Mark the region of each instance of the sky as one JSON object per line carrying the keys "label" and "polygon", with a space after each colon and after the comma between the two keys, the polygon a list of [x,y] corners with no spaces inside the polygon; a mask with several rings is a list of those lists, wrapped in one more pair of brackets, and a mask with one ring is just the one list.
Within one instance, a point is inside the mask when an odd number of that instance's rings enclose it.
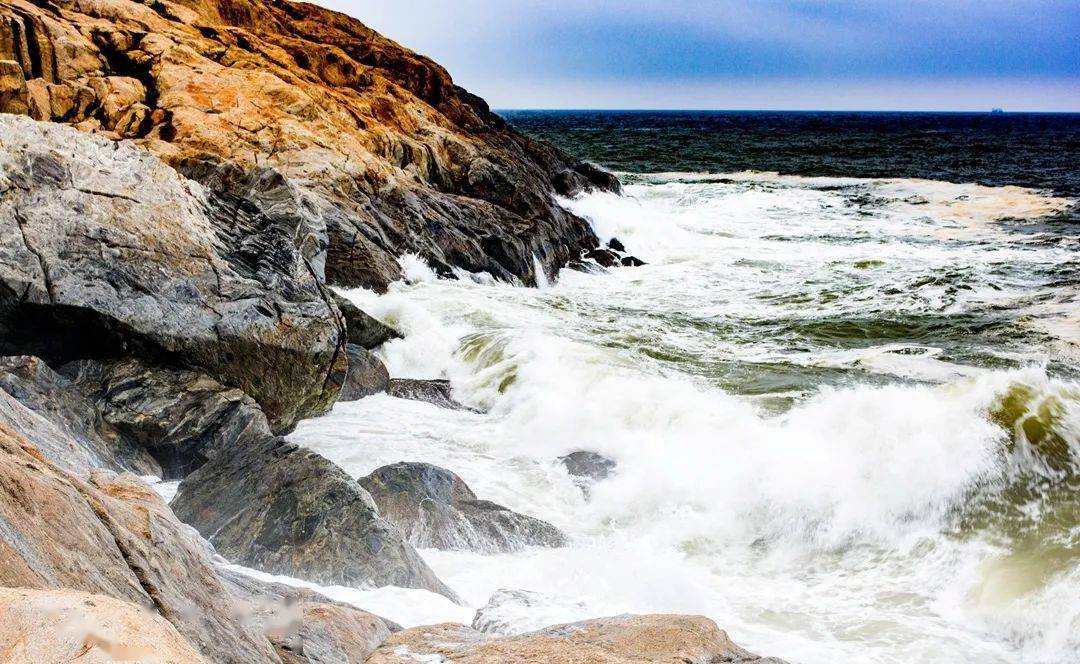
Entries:
{"label": "sky", "polygon": [[314,1],[350,14],[389,37],[445,65],[458,84],[485,98],[494,109],[539,108],[979,110],[1001,107],[1007,110],[1080,111],[1080,0],[331,0]]}

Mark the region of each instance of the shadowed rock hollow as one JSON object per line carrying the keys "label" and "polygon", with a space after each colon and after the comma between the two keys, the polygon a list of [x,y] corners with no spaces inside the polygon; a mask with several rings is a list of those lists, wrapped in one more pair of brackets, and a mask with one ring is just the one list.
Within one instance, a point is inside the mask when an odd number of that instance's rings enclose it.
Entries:
{"label": "shadowed rock hollow", "polygon": [[[326,249],[325,273],[331,283],[380,289],[399,276],[397,256],[418,252],[443,274],[455,266],[533,285],[537,262],[550,274],[598,242],[586,223],[560,207],[553,197],[596,187],[618,190],[617,179],[546,144],[520,135],[490,111],[484,101],[455,85],[443,67],[381,36],[350,17],[312,5],[275,0],[189,0],[142,3],[126,0],[3,0],[0,9],[0,110],[68,123],[115,138],[129,137],[212,190],[220,199],[238,204],[254,197],[272,212],[266,226],[300,222],[311,230],[311,250]],[[323,265],[313,259],[312,268],[321,273]]]}

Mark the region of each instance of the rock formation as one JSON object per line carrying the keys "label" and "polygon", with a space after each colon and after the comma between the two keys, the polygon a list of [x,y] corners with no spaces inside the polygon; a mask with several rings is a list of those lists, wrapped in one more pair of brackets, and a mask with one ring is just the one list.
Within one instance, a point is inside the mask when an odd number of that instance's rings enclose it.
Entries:
{"label": "rock formation", "polygon": [[568,195],[589,188],[619,189],[615,177],[512,130],[477,97],[455,85],[445,69],[374,32],[353,18],[312,5],[281,0],[160,0],[150,3],[127,0],[5,0],[0,12],[0,109],[66,123],[113,138],[129,137],[204,185],[221,201],[254,203],[268,212],[255,222],[264,230],[305,227],[304,253],[319,274],[324,251],[327,280],[335,284],[381,288],[398,276],[397,256],[417,252],[444,273],[454,266],[532,285],[537,259],[549,274],[598,242],[587,224],[555,203],[552,193]]}
{"label": "rock formation", "polygon": [[456,594],[441,582],[423,561],[397,527],[381,518],[371,497],[353,478],[321,456],[284,440],[272,438],[257,444],[244,446],[229,454],[218,455],[183,480],[171,505],[179,518],[195,527],[229,560],[265,571],[304,578],[326,584],[374,587],[388,585],[426,589],[457,600]]}
{"label": "rock formation", "polygon": [[340,387],[327,379],[343,360],[336,312],[304,255],[301,224],[277,233],[260,227],[266,215],[252,202],[246,211],[211,194],[141,149],[63,127],[16,116],[1,116],[0,127],[0,353],[37,355],[55,366],[71,360],[135,355],[166,364],[195,367],[226,384],[241,388],[257,400],[277,430],[289,429],[298,418],[322,412],[334,402]]}
{"label": "rock formation", "polygon": [[386,391],[392,396],[404,399],[424,401],[440,407],[455,410],[474,410],[454,399],[452,395],[451,382],[446,379],[415,379],[391,378]]}
{"label": "rock formation", "polygon": [[382,467],[360,480],[360,484],[371,494],[382,516],[402,529],[411,544],[418,547],[486,552],[502,552],[518,550],[526,546],[564,546],[567,540],[562,532],[547,522],[515,512],[489,501],[479,500],[469,487],[454,473],[430,464],[402,462]]}
{"label": "rock formation", "polygon": [[550,627],[524,635],[492,638],[463,625],[445,624],[407,629],[390,636],[368,660],[369,664],[403,664],[421,661],[451,661],[457,664],[546,664],[552,662],[593,662],[607,664],[711,664],[720,662],[766,664],[784,664],[780,659],[758,657],[736,645],[710,620],[697,616],[663,615],[642,615],[604,618]]}

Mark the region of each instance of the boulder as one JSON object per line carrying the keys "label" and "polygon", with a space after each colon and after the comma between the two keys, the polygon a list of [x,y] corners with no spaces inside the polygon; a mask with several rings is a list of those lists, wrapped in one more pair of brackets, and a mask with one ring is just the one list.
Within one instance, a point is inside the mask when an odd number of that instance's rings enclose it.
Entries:
{"label": "boulder", "polygon": [[404,532],[409,542],[418,547],[485,552],[503,552],[519,550],[526,546],[563,546],[566,542],[565,535],[555,527],[541,520],[514,512],[492,502],[478,499],[461,478],[450,471],[430,464],[403,462],[379,468],[358,482],[370,493],[382,516]]}
{"label": "boulder", "polygon": [[102,362],[90,360],[77,361],[63,367],[63,371],[72,378],[73,386],[94,403],[103,423],[130,447],[146,450],[160,466],[160,471],[152,473],[167,479],[181,479],[217,453],[228,453],[238,446],[272,437],[266,417],[253,399],[238,389],[226,387],[198,371],[151,366],[135,358]]}
{"label": "boulder", "polygon": [[603,267],[614,267],[620,265],[620,257],[613,251],[605,249],[593,249],[583,253],[582,258],[593,261]]}
{"label": "boulder", "polygon": [[620,253],[625,253],[626,249],[623,243],[619,239],[615,238],[611,238],[607,243],[607,248],[615,252]]}
{"label": "boulder", "polygon": [[345,401],[351,401],[386,391],[390,381],[388,371],[381,361],[371,353],[359,346],[349,343],[346,348],[346,353],[348,360],[348,367],[346,377],[338,400]]}
{"label": "boulder", "polygon": [[554,626],[522,635],[493,638],[459,624],[444,624],[412,628],[391,635],[368,660],[369,664],[412,664],[418,661],[451,661],[457,664],[546,664],[552,662],[575,662],[605,664],[696,664],[731,663],[784,664],[781,660],[757,656],[736,645],[713,621],[701,616],[671,615],[625,615]]}
{"label": "boulder", "polygon": [[335,602],[312,590],[259,580],[231,569],[221,568],[219,574],[234,596],[244,603],[243,616],[271,640],[284,664],[361,664],[391,633],[401,630],[400,626],[347,604]]}
{"label": "boulder", "polygon": [[167,620],[141,606],[102,595],[60,590],[34,590],[22,588],[0,588],[0,654],[5,662],[46,663],[75,662],[86,664],[120,661],[153,661],[162,664],[205,664],[204,660]]}
{"label": "boulder", "polygon": [[235,448],[230,454],[217,455],[183,480],[171,505],[179,518],[197,528],[226,559],[260,570],[302,578],[320,583],[365,587],[395,586],[424,589],[442,594],[456,601],[458,597],[438,579],[396,527],[381,517],[371,496],[351,476],[321,456],[280,438]]}
{"label": "boulder", "polygon": [[[241,388],[260,404],[276,432],[287,430],[300,418],[325,411],[336,399],[340,384],[329,379],[345,366],[336,311],[311,267],[305,221],[289,216],[256,195],[238,202],[195,184],[144,151],[57,125],[15,116],[0,117],[0,354],[35,354],[55,366],[78,359],[136,356],[158,363],[196,368],[226,385]],[[270,187],[265,176],[252,185],[260,191]]]}
{"label": "boulder", "polygon": [[582,490],[586,497],[590,495],[592,483],[608,478],[616,467],[616,462],[593,451],[579,450],[558,458],[576,485]]}
{"label": "boulder", "polygon": [[621,265],[627,267],[636,267],[646,265],[646,262],[636,257],[632,256],[625,256],[620,259]]}
{"label": "boulder", "polygon": [[[0,56],[28,80],[48,81],[51,101],[47,116],[114,139],[128,137],[200,181],[221,164],[245,174],[268,167],[297,189],[325,226],[325,275],[335,284],[383,289],[401,275],[396,257],[415,252],[431,263],[489,273],[501,280],[537,284],[536,261],[548,275],[598,242],[588,223],[560,206],[553,194],[572,195],[591,189],[619,190],[617,178],[544,142],[520,134],[490,110],[484,101],[456,85],[443,67],[391,41],[351,17],[307,3],[246,0],[190,0],[146,3],[139,0],[101,0],[60,3],[14,0],[0,4]],[[250,258],[252,263],[277,261],[282,254],[270,251]],[[46,115],[38,100],[33,111],[40,119]],[[324,271],[318,261],[310,261],[320,278]],[[25,102],[11,109],[27,113]]]}
{"label": "boulder", "polygon": [[109,596],[161,614],[207,660],[225,663],[275,662],[277,658],[267,639],[238,621],[234,601],[219,580],[204,544],[191,529],[178,522],[159,496],[137,477],[95,470],[86,479],[64,471],[47,460],[23,433],[15,430],[11,421],[0,421],[0,546],[0,585],[38,589],[68,589]]}
{"label": "boulder", "polygon": [[389,326],[381,322],[360,309],[346,298],[334,293],[333,298],[345,322],[348,342],[367,350],[372,350],[391,340],[401,338],[401,334]]}
{"label": "boulder", "polygon": [[32,437],[38,449],[55,464],[66,470],[83,473],[93,469],[129,470],[140,475],[160,475],[162,471],[156,460],[140,446],[133,443],[101,418],[95,403],[79,391],[68,378],[55,372],[38,358],[27,356],[0,357],[0,388],[26,408],[12,408],[8,400],[0,400],[0,415],[10,422],[17,422],[16,427]]}
{"label": "boulder", "polygon": [[450,381],[446,379],[408,379],[396,378],[390,379],[387,391],[390,395],[399,398],[427,402],[446,409],[478,412],[462,404],[453,398]]}

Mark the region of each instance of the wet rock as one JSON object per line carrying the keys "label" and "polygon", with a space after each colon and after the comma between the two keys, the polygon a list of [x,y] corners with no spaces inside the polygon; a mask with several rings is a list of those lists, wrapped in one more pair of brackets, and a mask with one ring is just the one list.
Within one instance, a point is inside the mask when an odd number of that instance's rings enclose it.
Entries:
{"label": "wet rock", "polygon": [[390,379],[387,391],[391,396],[404,399],[423,401],[448,409],[478,412],[473,409],[453,399],[450,381],[446,379]]}
{"label": "wet rock", "polygon": [[451,661],[457,664],[545,664],[551,662],[595,662],[607,664],[654,664],[660,662],[687,664],[735,663],[782,664],[781,659],[759,657],[738,646],[709,619],[699,616],[673,615],[625,615],[554,626],[522,635],[492,638],[463,625],[447,624],[418,627],[401,631],[389,637],[368,660],[369,664],[402,664],[420,661]]}
{"label": "wet rock", "polygon": [[401,629],[398,625],[350,605],[335,602],[312,590],[259,580],[231,569],[220,568],[219,574],[232,594],[243,603],[243,616],[267,636],[285,664],[361,664],[392,633]]}
{"label": "wet rock", "polygon": [[607,243],[607,248],[615,252],[622,253],[626,253],[626,248],[620,240],[616,238],[611,238]]}
{"label": "wet rock", "polygon": [[0,415],[20,421],[16,427],[25,432],[32,430],[36,447],[57,465],[69,471],[84,472],[94,469],[129,470],[141,475],[160,475],[162,471],[156,460],[139,445],[135,444],[102,419],[95,403],[80,392],[68,378],[55,372],[38,358],[27,356],[0,357],[0,388],[31,412],[12,407],[6,400],[0,401]]}
{"label": "wet rock", "polygon": [[344,361],[334,309],[297,241],[299,225],[286,232],[284,220],[248,199],[243,206],[208,193],[144,151],[53,124],[35,122],[26,117],[2,116],[0,120],[0,297],[0,353],[37,355],[55,366],[77,359],[134,356],[160,363],[187,365],[251,395],[262,407],[276,431],[288,430],[299,418],[324,411],[335,401],[340,384],[328,379]]}
{"label": "wet rock", "polygon": [[646,265],[644,261],[633,256],[625,256],[620,259],[621,265],[628,267],[636,267]]}
{"label": "wet rock", "polygon": [[163,616],[206,660],[234,664],[276,660],[268,640],[237,621],[234,602],[219,580],[204,545],[191,529],[178,522],[157,494],[137,477],[95,470],[86,479],[64,471],[47,460],[11,420],[0,422],[0,547],[0,585],[38,589],[67,589],[105,595],[140,606]]}
{"label": "wet rock", "polygon": [[348,368],[346,378],[339,397],[339,401],[351,401],[386,391],[390,382],[388,371],[381,361],[371,353],[356,345],[349,343],[346,349],[348,361]]}
{"label": "wet rock", "polygon": [[456,600],[457,596],[436,577],[395,525],[381,518],[369,493],[342,470],[319,455],[278,438],[236,448],[232,453],[216,456],[183,480],[171,505],[178,517],[198,529],[226,559],[260,570],[311,580],[319,583],[366,587],[396,586],[430,590]]}
{"label": "wet rock", "polygon": [[485,605],[476,611],[470,627],[485,634],[505,636],[533,631],[566,619],[567,614],[583,614],[586,609],[586,605],[578,603],[570,605],[560,603],[541,593],[523,590],[500,589],[491,596]]}
{"label": "wet rock", "polygon": [[372,350],[391,340],[402,338],[401,334],[389,326],[377,320],[360,309],[346,298],[334,293],[333,298],[345,321],[347,333],[348,342],[359,346],[367,350]]}
{"label": "wet rock", "polygon": [[541,520],[514,512],[492,502],[478,499],[461,478],[447,470],[430,464],[402,462],[380,468],[358,481],[370,493],[383,517],[401,528],[410,543],[417,547],[486,552],[503,552],[519,550],[526,546],[563,546],[566,542],[565,535],[555,527]]}
{"label": "wet rock", "polygon": [[[266,165],[297,186],[324,220],[328,242],[325,273],[332,283],[381,289],[400,276],[396,257],[415,252],[430,262],[489,273],[501,280],[536,283],[534,255],[548,275],[598,242],[587,223],[558,205],[552,194],[572,195],[590,189],[619,190],[617,178],[546,143],[521,135],[491,111],[483,100],[457,86],[443,67],[379,35],[355,19],[307,3],[203,0],[180,3],[107,0],[63,4],[63,12],[42,1],[0,4],[0,59],[17,63],[27,80],[46,80],[53,91],[48,117],[114,138],[129,136],[170,163],[185,169],[192,163],[228,164],[244,173]],[[136,79],[147,92],[142,100],[131,82],[94,83],[105,78]],[[38,102],[34,117],[45,115]]]}
{"label": "wet rock", "polygon": [[604,249],[593,249],[583,253],[583,258],[587,260],[591,260],[603,267],[613,267],[620,264],[620,257],[612,251]]}
{"label": "wet rock", "polygon": [[138,605],[97,594],[58,590],[34,590],[22,588],[0,588],[0,651],[7,662],[45,663],[66,662],[156,661],[162,664],[204,664],[204,660],[168,621]]}
{"label": "wet rock", "polygon": [[62,370],[73,379],[72,385],[94,403],[101,420],[114,434],[115,439],[124,441],[127,446],[147,451],[161,467],[155,474],[167,480],[182,478],[216,454],[227,453],[239,446],[272,437],[266,417],[253,399],[238,389],[225,387],[215,380],[197,371],[152,366],[135,359],[102,362],[86,360],[65,365]]}
{"label": "wet rock", "polygon": [[579,450],[558,458],[567,471],[567,473],[588,497],[592,483],[608,478],[616,467],[616,462],[593,451]]}

